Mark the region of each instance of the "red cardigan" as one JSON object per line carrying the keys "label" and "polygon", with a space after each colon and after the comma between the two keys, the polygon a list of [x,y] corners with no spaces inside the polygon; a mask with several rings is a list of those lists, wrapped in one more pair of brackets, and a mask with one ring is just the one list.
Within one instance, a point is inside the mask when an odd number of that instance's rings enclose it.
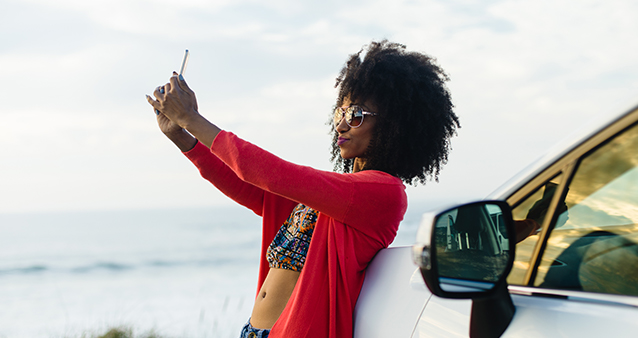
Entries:
{"label": "red cardigan", "polygon": [[318,170],[305,166],[296,165],[281,159],[229,132],[222,131],[215,139],[210,150],[200,143],[185,154],[199,169],[202,176],[235,201],[247,207],[263,218],[261,253],[257,293],[270,269],[265,255],[267,248],[282,224],[297,204],[302,203],[318,211],[318,217],[304,267],[285,309],[271,330],[270,337],[353,337],[353,311],[362,286],[366,267],[379,250],[388,246],[393,240],[407,207],[407,198],[404,186],[400,179],[383,172],[370,170],[349,174],[343,174]]}

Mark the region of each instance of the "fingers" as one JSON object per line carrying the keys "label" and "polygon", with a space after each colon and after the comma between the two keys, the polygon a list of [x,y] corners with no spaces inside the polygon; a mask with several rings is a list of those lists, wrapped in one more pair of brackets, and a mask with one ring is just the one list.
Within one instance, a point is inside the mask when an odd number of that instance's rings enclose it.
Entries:
{"label": "fingers", "polygon": [[153,95],[158,99],[163,95],[165,91],[163,87],[164,86],[157,86],[153,92]]}
{"label": "fingers", "polygon": [[161,113],[160,109],[162,108],[167,97],[166,96],[170,93],[174,93],[175,90],[181,90],[192,93],[192,90],[188,86],[181,75],[180,75],[173,71],[173,76],[169,77],[169,82],[162,86],[157,86],[153,92],[154,100],[150,95],[146,95],[147,100],[154,108],[156,115],[160,115]]}
{"label": "fingers", "polygon": [[188,92],[192,92],[192,91],[187,84],[182,75],[177,73],[178,72],[173,71],[173,77],[171,77],[171,79],[176,78],[175,85],[177,86],[181,89]]}
{"label": "fingers", "polygon": [[179,89],[177,88],[182,89],[178,83],[178,79],[174,71],[173,73],[173,77],[172,75],[169,79],[169,84],[173,87],[171,88]]}
{"label": "fingers", "polygon": [[[154,100],[148,95],[146,95],[147,101],[154,107],[154,111],[156,115],[160,115],[159,107],[160,109],[160,104],[158,101]],[[153,93],[153,94],[157,99],[161,98],[159,97],[164,94],[165,90],[162,86],[158,86]]]}
{"label": "fingers", "polygon": [[170,92],[171,88],[173,88],[173,86],[169,82],[162,86],[158,86],[153,93],[156,98],[160,99],[160,96]]}
{"label": "fingers", "polygon": [[150,105],[153,106],[155,114],[158,115],[160,114],[160,112],[157,108],[156,105],[159,106],[159,103],[151,98],[149,95],[146,95],[146,98]]}
{"label": "fingers", "polygon": [[154,90],[153,94],[157,100],[153,100],[150,96],[146,95],[147,99],[147,100],[155,109],[156,116],[160,114],[159,108],[161,107],[161,103],[158,101],[163,101],[164,99],[164,95],[171,90],[172,86],[168,83],[164,85],[156,87],[155,92]]}
{"label": "fingers", "polygon": [[173,88],[178,88],[188,93],[193,93],[182,76],[177,74],[176,72],[173,72],[173,76],[171,77],[169,81],[173,86]]}
{"label": "fingers", "polygon": [[146,95],[146,98],[149,103],[149,104],[155,108],[157,106],[155,106],[157,102],[154,100],[148,95]]}
{"label": "fingers", "polygon": [[[157,87],[156,92],[160,94],[164,94],[170,92],[172,88],[179,89],[192,93],[192,90],[188,86],[182,76],[173,71],[173,76],[169,77],[169,82],[163,86]],[[159,96],[154,92],[155,98],[156,96],[159,100]]]}

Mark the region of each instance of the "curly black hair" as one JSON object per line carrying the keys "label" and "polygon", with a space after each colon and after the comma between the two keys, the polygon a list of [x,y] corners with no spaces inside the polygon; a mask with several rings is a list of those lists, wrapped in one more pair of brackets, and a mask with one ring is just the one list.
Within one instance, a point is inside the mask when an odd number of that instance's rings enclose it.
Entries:
{"label": "curly black hair", "polygon": [[[407,184],[425,183],[432,178],[437,181],[441,167],[446,164],[451,147],[450,140],[460,126],[458,118],[453,111],[450,92],[444,83],[450,79],[433,57],[417,52],[407,52],[404,45],[383,41],[370,43],[356,53],[351,55],[337,78],[335,87],[340,91],[335,106],[340,107],[347,96],[351,102],[369,102],[374,103],[377,122],[373,131],[372,140],[366,152],[366,162],[363,170],[379,170],[398,177]],[[331,122],[333,137],[331,157],[336,172],[351,172],[353,165],[353,159],[342,159],[337,141],[339,133]],[[365,55],[362,60],[361,55],[365,50]]]}

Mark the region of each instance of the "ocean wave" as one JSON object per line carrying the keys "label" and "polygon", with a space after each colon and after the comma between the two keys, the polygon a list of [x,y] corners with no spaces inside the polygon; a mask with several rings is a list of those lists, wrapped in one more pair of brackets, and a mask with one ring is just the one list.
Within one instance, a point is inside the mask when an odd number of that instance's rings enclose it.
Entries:
{"label": "ocean wave", "polygon": [[113,261],[98,261],[69,267],[41,264],[28,265],[21,267],[0,267],[0,277],[10,275],[19,275],[38,274],[55,272],[60,273],[83,274],[91,273],[99,271],[124,272],[138,269],[153,268],[168,269],[186,267],[196,267],[200,268],[217,267],[250,263],[252,262],[241,258],[214,258],[212,259],[178,260],[170,260],[158,259],[135,263],[128,263]]}
{"label": "ocean wave", "polygon": [[48,266],[38,265],[35,265],[31,266],[14,268],[0,269],[0,275],[15,274],[30,274],[42,272],[48,270]]}
{"label": "ocean wave", "polygon": [[91,265],[72,268],[70,271],[76,273],[86,273],[91,272],[95,270],[103,270],[118,271],[129,270],[134,268],[134,266],[130,265],[113,262],[99,262]]}

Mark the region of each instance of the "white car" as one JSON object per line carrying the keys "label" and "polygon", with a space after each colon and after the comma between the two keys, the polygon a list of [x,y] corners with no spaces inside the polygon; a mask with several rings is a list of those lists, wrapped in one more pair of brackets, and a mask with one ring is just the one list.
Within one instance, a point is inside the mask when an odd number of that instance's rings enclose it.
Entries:
{"label": "white car", "polygon": [[482,201],[448,208],[424,215],[413,247],[399,247],[382,250],[370,264],[355,311],[355,338],[394,337],[638,337],[638,107],[591,129],[545,156]]}

